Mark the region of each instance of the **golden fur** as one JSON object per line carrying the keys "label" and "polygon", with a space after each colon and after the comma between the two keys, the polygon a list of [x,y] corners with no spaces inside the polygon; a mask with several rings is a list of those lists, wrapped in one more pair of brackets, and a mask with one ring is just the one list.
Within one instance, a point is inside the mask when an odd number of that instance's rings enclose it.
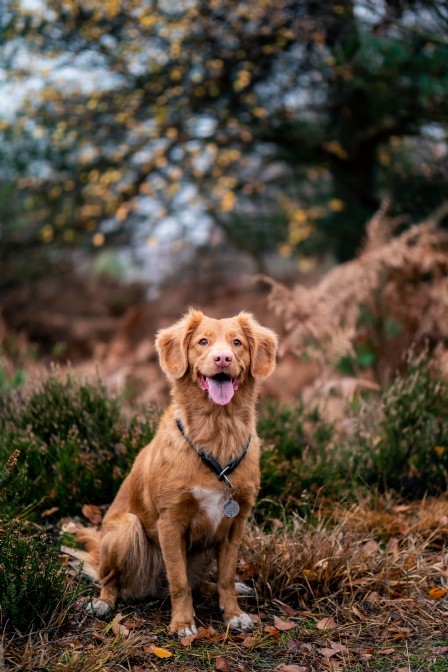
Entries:
{"label": "golden fur", "polygon": [[[90,605],[91,610],[101,616],[113,607],[119,595],[125,598],[161,597],[167,579],[172,608],[170,630],[182,636],[196,632],[191,589],[213,587],[204,580],[214,553],[217,561],[217,592],[225,621],[234,629],[250,629],[253,623],[249,615],[242,613],[236,598],[235,581],[237,555],[247,518],[255,502],[259,486],[259,440],[256,433],[255,405],[260,381],[271,374],[275,366],[277,339],[274,332],[261,326],[250,314],[243,312],[233,318],[218,320],[207,317],[197,310],[191,310],[173,326],[159,331],[156,341],[161,366],[172,384],[172,402],[164,414],[154,440],[141,451],[105,517],[100,531],[84,528],[77,533],[87,552],[84,556],[95,569],[101,582],[101,597]],[[210,454],[223,466],[241,453],[250,433],[252,437],[246,456],[229,477],[236,490],[234,497],[240,507],[240,513],[234,518],[224,517],[222,509],[228,491],[187,442],[176,427],[176,419],[180,420],[187,434],[196,445]],[[229,401],[230,387],[218,385],[218,392],[226,390],[223,401],[213,401],[213,377],[224,372],[232,382],[234,393]]]}

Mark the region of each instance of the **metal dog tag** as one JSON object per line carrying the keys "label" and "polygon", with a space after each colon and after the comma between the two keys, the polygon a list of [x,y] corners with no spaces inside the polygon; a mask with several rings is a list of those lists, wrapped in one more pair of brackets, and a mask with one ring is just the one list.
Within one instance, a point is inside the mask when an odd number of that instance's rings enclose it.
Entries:
{"label": "metal dog tag", "polygon": [[232,518],[237,516],[240,510],[239,504],[231,497],[224,503],[223,507],[224,515],[227,517]]}

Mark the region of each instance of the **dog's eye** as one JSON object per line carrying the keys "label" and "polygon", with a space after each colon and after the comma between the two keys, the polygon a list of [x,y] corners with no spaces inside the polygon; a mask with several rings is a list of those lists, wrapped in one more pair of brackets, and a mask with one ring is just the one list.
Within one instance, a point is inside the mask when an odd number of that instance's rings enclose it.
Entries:
{"label": "dog's eye", "polygon": [[242,343],[239,339],[235,339],[234,338],[233,343],[234,346],[238,346],[242,345]]}
{"label": "dog's eye", "polygon": [[206,338],[201,338],[203,339],[200,339],[199,343],[200,345],[204,345],[204,346],[208,344],[208,342]]}

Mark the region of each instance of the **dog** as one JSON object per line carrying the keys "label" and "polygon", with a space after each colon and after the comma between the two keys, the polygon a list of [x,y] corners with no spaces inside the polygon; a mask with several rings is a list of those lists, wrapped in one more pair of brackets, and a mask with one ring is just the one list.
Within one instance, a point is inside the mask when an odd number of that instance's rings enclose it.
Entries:
{"label": "dog", "polygon": [[[84,559],[95,571],[101,583],[101,595],[89,604],[89,610],[102,617],[113,608],[119,595],[125,599],[160,597],[167,582],[171,603],[170,632],[182,637],[196,633],[192,596],[192,590],[217,591],[224,620],[232,630],[250,631],[255,623],[238,605],[235,584],[238,551],[243,537],[246,519],[254,506],[260,483],[259,455],[260,443],[256,431],[256,404],[260,382],[268,377],[276,366],[277,334],[258,323],[251,314],[244,312],[228,319],[214,319],[193,308],[173,326],[158,331],[155,343],[161,367],[171,383],[171,403],[165,412],[152,442],[142,449],[104,518],[101,530],[82,528],[76,534],[85,547]],[[214,555],[217,562],[217,584],[206,581]]]}

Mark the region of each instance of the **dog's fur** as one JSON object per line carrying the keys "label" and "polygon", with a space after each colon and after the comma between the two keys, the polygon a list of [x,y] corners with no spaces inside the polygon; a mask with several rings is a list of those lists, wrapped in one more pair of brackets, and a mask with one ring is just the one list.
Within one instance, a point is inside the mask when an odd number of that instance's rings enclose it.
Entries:
{"label": "dog's fur", "polygon": [[[259,440],[256,433],[255,405],[260,381],[271,374],[275,366],[277,339],[275,333],[261,326],[250,314],[244,312],[232,318],[218,320],[207,317],[197,310],[191,310],[180,321],[158,333],[156,343],[161,366],[172,384],[172,402],[163,416],[154,440],[141,451],[105,517],[100,531],[83,527],[77,534],[89,552],[83,556],[94,567],[101,582],[101,596],[89,607],[98,615],[103,615],[113,607],[119,595],[126,598],[160,597],[167,578],[172,608],[170,631],[183,636],[196,632],[191,589],[212,589],[214,585],[205,581],[214,551],[217,562],[217,590],[225,622],[235,629],[250,630],[253,620],[238,607],[235,588],[237,556],[247,517],[253,507],[259,487]],[[223,466],[240,454],[251,433],[251,438],[246,456],[229,477],[236,491],[234,497],[240,507],[240,513],[234,518],[225,517],[222,507],[227,497],[226,487],[201,459],[176,426],[176,419],[181,421],[186,433],[196,446],[212,455]],[[231,380],[233,388],[212,382],[217,373],[226,373]]]}

